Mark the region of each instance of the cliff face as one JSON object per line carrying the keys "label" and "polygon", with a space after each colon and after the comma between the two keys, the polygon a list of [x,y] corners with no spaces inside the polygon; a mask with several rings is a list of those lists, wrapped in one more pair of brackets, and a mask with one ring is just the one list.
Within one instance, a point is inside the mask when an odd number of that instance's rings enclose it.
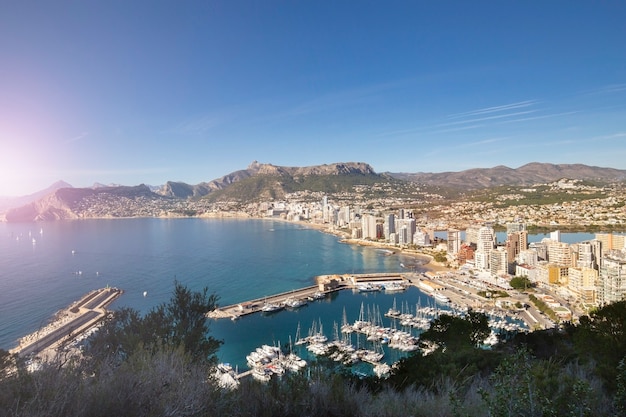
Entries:
{"label": "cliff face", "polygon": [[286,167],[269,164],[264,164],[254,161],[244,170],[235,171],[222,177],[209,182],[205,182],[195,185],[191,185],[181,182],[167,182],[157,193],[163,196],[179,198],[188,198],[205,196],[214,191],[223,190],[233,184],[254,177],[266,176],[293,177],[302,177],[319,176],[356,174],[369,175],[375,175],[375,172],[371,166],[365,163],[355,162],[326,164],[306,167]]}
{"label": "cliff face", "polygon": [[21,207],[9,210],[6,214],[6,220],[12,222],[46,221],[51,220],[73,219],[78,217],[72,211],[71,200],[66,198],[61,190],[73,190],[69,188],[58,190],[36,201]]}
{"label": "cliff face", "polygon": [[74,219],[79,218],[76,212],[81,203],[90,198],[101,196],[132,199],[140,197],[150,197],[154,195],[146,185],[131,187],[122,186],[116,187],[104,187],[95,189],[89,188],[62,188],[55,191],[36,201],[18,208],[12,209],[6,213],[5,217],[8,222],[25,222],[59,220]]}

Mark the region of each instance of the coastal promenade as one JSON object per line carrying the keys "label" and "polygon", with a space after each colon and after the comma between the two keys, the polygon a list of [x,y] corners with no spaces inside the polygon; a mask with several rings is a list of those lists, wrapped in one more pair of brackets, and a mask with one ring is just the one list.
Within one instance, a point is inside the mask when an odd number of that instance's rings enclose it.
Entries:
{"label": "coastal promenade", "polygon": [[109,305],[123,293],[121,289],[107,287],[90,292],[79,300],[57,314],[52,322],[43,328],[20,339],[18,346],[10,351],[23,357],[39,356],[41,359],[54,357],[56,351],[97,325],[99,321],[105,317],[107,313],[106,307]]}

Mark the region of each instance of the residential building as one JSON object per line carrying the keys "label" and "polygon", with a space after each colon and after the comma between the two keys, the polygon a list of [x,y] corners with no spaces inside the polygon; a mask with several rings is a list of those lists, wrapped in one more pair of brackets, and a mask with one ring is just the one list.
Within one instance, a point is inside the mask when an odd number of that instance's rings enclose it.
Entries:
{"label": "residential building", "polygon": [[601,305],[624,300],[626,299],[626,256],[613,252],[603,258],[600,267],[598,285],[598,301]]}
{"label": "residential building", "polygon": [[461,234],[459,230],[447,230],[447,252],[455,256],[459,251],[461,246]]}

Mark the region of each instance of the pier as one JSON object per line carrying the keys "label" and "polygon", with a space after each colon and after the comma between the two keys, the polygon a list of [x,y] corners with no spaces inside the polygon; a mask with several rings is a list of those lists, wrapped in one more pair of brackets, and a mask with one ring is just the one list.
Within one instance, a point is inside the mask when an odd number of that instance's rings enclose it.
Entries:
{"label": "pier", "polygon": [[317,276],[315,279],[317,285],[302,288],[269,296],[251,300],[218,308],[206,314],[208,318],[220,319],[227,318],[235,320],[243,316],[260,312],[266,304],[272,304],[285,307],[288,300],[293,299],[297,299],[312,300],[321,295],[325,296],[330,293],[344,289],[358,289],[358,285],[369,284],[382,286],[392,282],[407,285],[409,281],[401,274],[395,273],[373,273],[369,274],[338,274]]}
{"label": "pier", "polygon": [[19,346],[9,351],[24,357],[29,356],[37,356],[52,357],[57,349],[70,342],[80,335],[95,327],[102,318],[107,314],[106,308],[124,292],[120,289],[108,287],[90,292],[78,301],[56,314],[55,319],[45,327],[20,339]]}

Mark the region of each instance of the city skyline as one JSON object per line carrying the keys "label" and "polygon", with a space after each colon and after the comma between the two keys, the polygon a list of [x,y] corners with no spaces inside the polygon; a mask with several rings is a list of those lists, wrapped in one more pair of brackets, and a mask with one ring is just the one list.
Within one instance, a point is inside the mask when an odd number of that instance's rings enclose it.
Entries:
{"label": "city skyline", "polygon": [[158,185],[170,180],[198,184],[246,167],[252,160],[284,166],[309,166],[337,162],[367,162],[378,172],[442,172],[504,165],[515,168],[531,162],[572,163],[626,169],[626,49],[625,4],[556,2],[529,4],[502,2],[372,2],[187,2],[183,4],[144,2],[73,3],[64,1],[32,4],[27,1],[0,5],[0,92],[0,196],[33,193],[61,179],[81,188],[95,182]]}

